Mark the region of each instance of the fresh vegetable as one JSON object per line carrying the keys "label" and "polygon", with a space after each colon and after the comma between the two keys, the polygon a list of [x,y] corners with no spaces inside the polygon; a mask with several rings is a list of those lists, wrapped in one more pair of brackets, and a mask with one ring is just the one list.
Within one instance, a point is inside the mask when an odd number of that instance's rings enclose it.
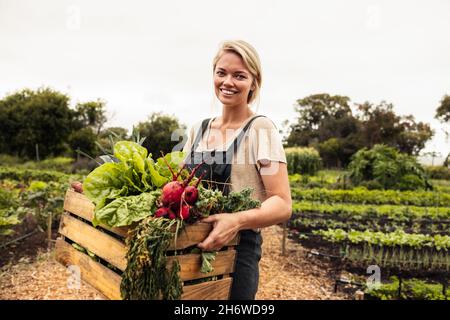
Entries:
{"label": "fresh vegetable", "polygon": [[[194,177],[196,172],[200,167],[202,163],[196,166],[191,172],[187,179],[180,181],[177,181],[186,165],[184,164],[182,168],[176,173],[173,170],[169,163],[163,158],[168,168],[172,175],[172,181],[163,186],[161,200],[162,206],[177,213],[178,217],[184,220],[190,216],[190,211],[191,205],[194,205],[198,197],[198,192],[197,188],[203,176],[203,173],[194,185],[188,186]],[[189,203],[186,199],[186,190],[188,188],[188,197]]]}
{"label": "fresh vegetable", "polygon": [[214,271],[214,269],[212,265],[212,263],[215,259],[217,255],[217,251],[212,251],[208,252],[202,252],[201,256],[202,258],[202,263],[201,270],[199,270],[203,273],[209,273]]}
{"label": "fresh vegetable", "polygon": [[194,179],[195,174],[202,164],[202,162],[194,168],[186,179],[178,182],[178,178],[181,177],[186,164],[176,173],[167,161],[163,157],[163,159],[172,175],[172,180],[163,186],[160,204],[162,204],[155,214],[160,217],[167,217],[170,219],[180,218],[182,220],[188,219],[191,215],[190,208],[194,205],[198,198],[198,192],[197,188],[203,177],[204,173],[197,180],[193,186],[188,184]]}
{"label": "fresh vegetable", "polygon": [[78,181],[75,181],[71,183],[71,187],[73,188],[75,192],[79,193],[83,193],[83,188],[82,183]]}
{"label": "fresh vegetable", "polygon": [[139,195],[122,197],[115,200],[107,205],[96,211],[95,216],[95,222],[105,224],[111,226],[118,227],[131,225],[133,222],[137,222],[150,215],[156,210],[156,202],[162,192],[158,190],[147,193],[143,193]]}
{"label": "fresh vegetable", "polygon": [[182,292],[182,282],[178,274],[180,267],[176,259],[169,270],[166,264],[166,251],[174,235],[172,230],[177,221],[161,218],[146,217],[132,232],[126,242],[129,249],[127,253],[127,266],[122,276],[121,289],[122,298],[128,300],[136,300],[138,299],[151,300],[163,298],[169,300],[180,299]]}
{"label": "fresh vegetable", "polygon": [[[84,193],[95,205],[93,224],[101,223],[111,227],[123,226],[128,225],[154,213],[157,203],[149,198],[157,192],[161,193],[161,187],[170,181],[171,174],[166,168],[166,164],[173,166],[178,166],[184,155],[182,152],[173,152],[159,159],[155,162],[145,148],[136,143],[129,141],[119,141],[114,146],[114,155],[116,162],[107,162],[98,167],[87,176],[83,185]],[[147,194],[142,205],[137,204],[140,198],[134,198],[143,194]],[[133,205],[133,209],[128,209],[129,205]],[[144,204],[149,205],[145,209]],[[117,211],[120,207],[122,211]]]}
{"label": "fresh vegetable", "polygon": [[[225,196],[218,190],[209,190],[199,185],[203,177],[203,173],[198,179],[195,175],[201,164],[197,165],[190,173],[184,166],[175,172],[174,168],[178,168],[185,155],[176,151],[163,156],[155,162],[139,144],[127,141],[119,141],[114,146],[114,158],[108,155],[108,162],[95,169],[85,180],[83,188],[86,195],[95,205],[93,224],[102,224],[113,227],[134,225],[126,242],[128,247],[127,256],[127,267],[122,276],[121,291],[123,299],[180,299],[182,291],[182,283],[179,277],[180,267],[176,259],[172,266],[166,266],[166,252],[171,241],[176,240],[178,232],[187,223],[192,223],[205,216],[223,212],[230,213],[258,207],[260,202],[251,198],[251,189],[245,189]],[[202,272],[211,272],[216,253],[202,253]]]}

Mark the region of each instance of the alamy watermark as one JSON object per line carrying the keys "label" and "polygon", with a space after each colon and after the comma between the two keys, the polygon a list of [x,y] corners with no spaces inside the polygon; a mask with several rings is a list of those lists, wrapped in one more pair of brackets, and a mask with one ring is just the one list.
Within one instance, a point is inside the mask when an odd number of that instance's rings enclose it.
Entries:
{"label": "alamy watermark", "polygon": [[367,279],[366,281],[366,285],[369,290],[376,289],[378,289],[381,285],[381,270],[379,266],[377,265],[369,265],[366,271],[367,274],[371,274]]}
{"label": "alamy watermark", "polygon": [[77,265],[69,265],[66,270],[66,271],[69,275],[66,282],[67,286],[68,289],[73,290],[79,290],[81,286],[81,274],[80,267]]}

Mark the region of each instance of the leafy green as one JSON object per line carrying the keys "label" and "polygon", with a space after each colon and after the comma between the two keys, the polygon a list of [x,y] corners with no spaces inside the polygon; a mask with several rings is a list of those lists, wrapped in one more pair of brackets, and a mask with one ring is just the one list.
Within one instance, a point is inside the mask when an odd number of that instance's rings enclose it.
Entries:
{"label": "leafy green", "polygon": [[123,175],[126,169],[123,163],[105,163],[92,171],[85,179],[83,185],[83,189],[85,194],[96,206],[97,211],[113,200],[121,196],[124,196],[128,194],[128,187],[123,177]]}
{"label": "leafy green", "polygon": [[173,233],[172,229],[177,221],[163,218],[158,218],[148,217],[140,222],[132,231],[131,235],[127,238],[126,242],[128,247],[127,258],[127,266],[122,276],[121,287],[121,294],[123,299],[128,300],[153,300],[161,298],[171,300],[180,299],[183,289],[182,282],[179,276],[180,265],[176,259],[172,265],[172,270],[169,271],[166,264],[166,251],[170,244],[173,238]]}
{"label": "leafy green", "polygon": [[145,159],[147,156],[147,150],[143,147],[136,143],[129,141],[118,141],[114,146],[114,156],[122,162],[134,161],[136,159]]}
{"label": "leafy green", "polygon": [[217,255],[217,251],[213,251],[209,252],[204,251],[201,253],[202,261],[201,272],[204,273],[209,273],[214,271],[214,269],[212,265],[212,263],[215,259]]}
{"label": "leafy green", "polygon": [[[111,227],[116,226],[123,226],[139,220],[150,214],[150,210],[155,209],[154,205],[155,199],[150,200],[147,196],[141,196],[146,199],[141,206],[137,205],[135,199],[131,196],[136,196],[154,191],[162,186],[170,180],[171,174],[162,158],[158,158],[157,163],[155,163],[145,148],[134,142],[128,141],[117,141],[114,146],[114,157],[120,162],[111,162],[105,163],[94,170],[88,175],[83,184],[85,195],[96,205],[94,213],[93,223],[95,225],[101,222]],[[166,155],[165,158],[173,168],[177,168],[184,157],[184,153],[180,152],[175,152]],[[143,205],[148,205],[146,209]]]}
{"label": "leafy green", "polygon": [[143,193],[139,195],[122,197],[116,199],[104,207],[96,211],[95,219],[96,224],[101,223],[113,227],[127,226],[148,216],[153,214],[156,208],[156,201],[161,193],[159,190],[148,193]]}

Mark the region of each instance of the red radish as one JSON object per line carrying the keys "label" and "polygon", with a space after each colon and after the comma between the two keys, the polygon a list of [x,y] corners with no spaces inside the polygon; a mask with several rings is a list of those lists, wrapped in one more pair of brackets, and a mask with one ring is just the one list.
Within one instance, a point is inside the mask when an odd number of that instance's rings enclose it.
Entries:
{"label": "red radish", "polygon": [[[189,176],[185,181],[177,181],[178,177],[181,176],[181,171],[185,168],[186,164],[185,163],[178,173],[174,172],[165,158],[163,156],[163,161],[165,162],[169,169],[172,174],[172,181],[168,183],[163,187],[162,192],[161,200],[164,207],[170,207],[176,209],[180,209],[180,203],[182,203],[182,199],[183,193],[188,185],[195,175],[196,170],[197,171],[201,164],[197,165],[192,171]],[[199,180],[196,184],[198,185]],[[197,196],[198,198],[198,191]]]}
{"label": "red radish", "polygon": [[[190,205],[194,205],[198,198],[198,186],[205,173],[202,174],[193,186],[189,186],[189,184],[195,176],[196,171],[199,169],[203,162],[197,165],[190,173],[189,177],[182,181],[178,181],[178,179],[181,175],[183,169],[185,168],[186,164],[176,173],[173,170],[163,154],[163,159],[172,175],[172,181],[168,182],[162,189],[161,202],[163,207],[162,207],[156,211],[155,216],[167,216],[171,219],[175,219],[177,216],[181,219],[187,219],[190,215]],[[173,212],[177,212],[177,215]]]}
{"label": "red radish", "polygon": [[192,205],[197,201],[198,197],[198,189],[194,186],[187,186],[184,190],[184,198],[186,202],[190,205]]}
{"label": "red radish", "polygon": [[187,186],[184,190],[183,199],[190,205],[194,205],[198,198],[198,190],[197,188],[201,180],[205,174],[207,172],[203,172],[197,181],[195,185],[196,186]]}
{"label": "red radish", "polygon": [[184,220],[188,218],[189,218],[190,214],[190,207],[187,205],[183,205],[180,210],[180,218]]}
{"label": "red radish", "polygon": [[75,181],[71,183],[71,187],[73,188],[75,192],[79,193],[83,193],[83,188],[82,183],[78,181]]}
{"label": "red radish", "polygon": [[168,209],[169,215],[169,219],[176,219],[176,215],[172,210]]}
{"label": "red radish", "polygon": [[169,213],[169,209],[165,207],[160,207],[162,208],[157,209],[155,213],[155,217],[163,217],[168,215]]}
{"label": "red radish", "polygon": [[162,192],[162,202],[165,207],[171,207],[178,208],[181,200],[182,195],[184,191],[184,188],[182,183],[178,181],[173,181],[168,183],[163,187]]}

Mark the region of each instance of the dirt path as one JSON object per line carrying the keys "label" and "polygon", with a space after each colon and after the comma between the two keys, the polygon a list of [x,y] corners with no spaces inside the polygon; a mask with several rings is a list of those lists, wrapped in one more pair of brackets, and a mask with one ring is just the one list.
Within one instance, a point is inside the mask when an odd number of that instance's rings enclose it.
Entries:
{"label": "dirt path", "polygon": [[[260,263],[260,284],[257,299],[345,299],[345,295],[332,293],[334,282],[331,268],[327,263],[315,261],[305,258],[304,250],[300,245],[288,240],[287,245],[287,256],[281,256],[282,229],[276,225],[263,230],[263,256]],[[106,299],[103,295],[87,284],[82,282],[79,289],[69,289],[67,285],[69,272],[54,260],[53,252],[44,250],[34,258],[24,257],[14,263],[3,266],[0,270],[0,299]]]}
{"label": "dirt path", "polygon": [[306,253],[304,248],[299,244],[288,239],[286,243],[286,256],[281,256],[282,234],[282,228],[275,226],[263,229],[263,249],[262,258],[260,262],[260,284],[256,299],[311,300],[348,299],[347,295],[333,293],[334,285],[334,279],[333,270],[330,264],[319,260],[306,258]]}

